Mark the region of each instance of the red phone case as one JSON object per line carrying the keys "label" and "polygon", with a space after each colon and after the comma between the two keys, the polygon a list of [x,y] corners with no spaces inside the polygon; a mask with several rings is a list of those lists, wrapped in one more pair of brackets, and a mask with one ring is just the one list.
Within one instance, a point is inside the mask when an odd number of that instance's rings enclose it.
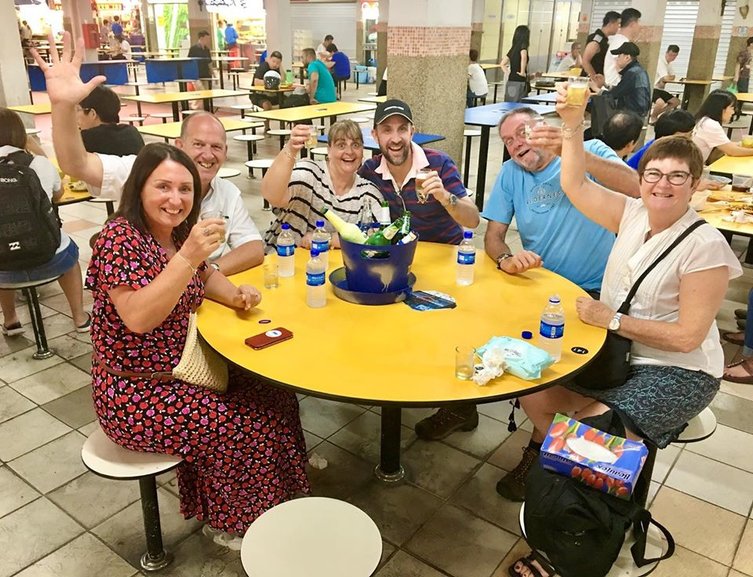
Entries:
{"label": "red phone case", "polygon": [[259,350],[289,339],[293,338],[293,333],[287,329],[282,327],[278,327],[250,337],[245,340],[245,344],[256,350]]}

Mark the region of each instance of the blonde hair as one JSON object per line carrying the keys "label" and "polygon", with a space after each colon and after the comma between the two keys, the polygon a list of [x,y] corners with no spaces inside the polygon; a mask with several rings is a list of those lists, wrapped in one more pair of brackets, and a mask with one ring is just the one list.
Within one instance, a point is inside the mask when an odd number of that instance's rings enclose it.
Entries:
{"label": "blonde hair", "polygon": [[351,120],[341,120],[332,125],[328,133],[328,146],[332,146],[337,140],[344,139],[350,139],[363,145],[363,139],[361,130],[358,124]]}

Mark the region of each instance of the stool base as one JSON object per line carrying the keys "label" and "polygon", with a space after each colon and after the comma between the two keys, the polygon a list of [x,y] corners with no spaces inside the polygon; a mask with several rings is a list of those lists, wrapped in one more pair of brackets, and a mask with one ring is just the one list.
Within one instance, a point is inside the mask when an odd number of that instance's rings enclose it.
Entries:
{"label": "stool base", "polygon": [[155,557],[150,556],[149,553],[144,553],[141,558],[140,565],[144,571],[151,572],[159,571],[169,565],[173,560],[173,554],[163,550],[159,556]]}
{"label": "stool base", "polygon": [[374,470],[374,474],[377,479],[382,482],[386,484],[398,484],[403,482],[405,478],[405,470],[401,465],[396,472],[392,473],[387,473],[383,472],[380,465],[377,465]]}

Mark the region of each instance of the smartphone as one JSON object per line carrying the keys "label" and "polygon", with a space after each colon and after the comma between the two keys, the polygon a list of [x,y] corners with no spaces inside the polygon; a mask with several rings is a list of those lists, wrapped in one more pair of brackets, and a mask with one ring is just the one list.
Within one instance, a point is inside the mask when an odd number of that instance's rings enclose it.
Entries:
{"label": "smartphone", "polygon": [[256,350],[259,350],[289,339],[293,338],[293,333],[287,329],[282,327],[278,327],[250,337],[245,340],[245,344]]}

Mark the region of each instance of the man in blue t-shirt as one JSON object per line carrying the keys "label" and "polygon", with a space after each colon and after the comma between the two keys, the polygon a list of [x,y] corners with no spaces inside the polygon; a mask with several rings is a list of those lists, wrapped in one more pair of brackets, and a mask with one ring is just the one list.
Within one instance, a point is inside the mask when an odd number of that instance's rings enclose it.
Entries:
{"label": "man in blue t-shirt", "polygon": [[311,48],[305,48],[302,53],[303,63],[306,65],[309,82],[307,89],[311,103],[331,103],[337,100],[334,80],[326,65],[322,61],[317,59],[316,52]]}

